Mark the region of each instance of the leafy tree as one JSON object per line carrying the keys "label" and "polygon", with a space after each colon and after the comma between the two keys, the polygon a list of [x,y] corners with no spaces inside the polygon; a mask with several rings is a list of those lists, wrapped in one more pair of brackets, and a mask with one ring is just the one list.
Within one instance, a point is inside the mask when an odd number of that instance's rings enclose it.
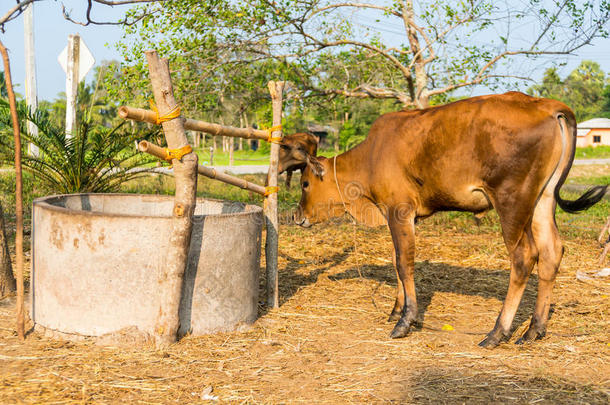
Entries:
{"label": "leafy tree", "polygon": [[550,98],[559,100],[565,103],[574,110],[577,120],[581,121],[596,117],[603,116],[605,110],[610,112],[610,90],[608,90],[610,83],[601,69],[598,63],[591,61],[582,61],[579,66],[575,69],[563,80],[559,76],[555,68],[551,68],[546,71],[541,84],[533,86],[528,89],[528,93],[536,96]]}
{"label": "leafy tree", "polygon": [[[571,0],[546,1],[500,2],[489,0],[430,0],[426,1],[398,0],[368,3],[319,0],[251,0],[240,2],[229,0],[175,0],[170,2],[148,4],[134,9],[131,16],[145,15],[140,21],[127,30],[127,39],[123,49],[128,60],[139,60],[137,52],[152,45],[163,53],[191,58],[200,54],[199,60],[209,59],[208,66],[215,70],[222,64],[251,63],[262,58],[280,61],[291,70],[301,91],[325,95],[337,95],[362,98],[385,98],[398,100],[403,106],[425,107],[436,98],[444,99],[457,89],[481,85],[492,87],[523,81],[531,71],[528,66],[518,70],[515,65],[534,60],[545,55],[566,55],[591,42],[593,38],[608,35],[605,26],[610,16],[610,4],[605,0],[593,0],[582,3]],[[380,24],[397,35],[391,39],[379,36],[378,29],[370,24]],[[529,32],[527,40],[514,31],[515,25]],[[331,72],[327,68],[331,63],[342,68]]]}
{"label": "leafy tree", "polygon": [[607,84],[602,94],[601,110],[599,114],[600,117],[610,118],[610,84]]}
{"label": "leafy tree", "polygon": [[557,68],[553,67],[547,69],[544,74],[543,79],[541,84],[532,86],[528,90],[529,93],[539,97],[550,98],[560,100],[565,97],[565,84],[561,79],[557,72]]}
{"label": "leafy tree", "polygon": [[[87,116],[83,119],[75,136],[71,138],[67,137],[63,128],[55,125],[44,110],[38,110],[33,113],[21,102],[19,110],[23,143],[31,143],[37,146],[41,152],[39,156],[32,156],[24,152],[22,158],[23,169],[34,174],[48,192],[59,193],[94,192],[110,192],[117,191],[121,183],[144,175],[149,169],[139,167],[152,160],[135,150],[132,143],[137,139],[141,139],[143,135],[129,131],[129,127],[122,123],[113,129],[93,124]],[[8,102],[0,98],[0,161],[6,164],[11,163],[14,155],[14,145],[8,135],[12,129]],[[27,133],[26,119],[34,123],[38,128],[38,135]],[[150,133],[143,136],[154,135]]]}

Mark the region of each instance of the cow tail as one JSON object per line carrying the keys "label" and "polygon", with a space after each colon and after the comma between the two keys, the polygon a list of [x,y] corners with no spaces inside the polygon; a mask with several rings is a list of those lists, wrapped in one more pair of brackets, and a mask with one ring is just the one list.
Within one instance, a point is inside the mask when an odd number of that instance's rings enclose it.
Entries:
{"label": "cow tail", "polygon": [[571,137],[568,131],[568,120],[564,114],[560,112],[557,116],[562,138],[563,148],[561,161],[563,159],[563,155],[566,151],[566,147],[571,146],[571,155],[569,159],[570,164],[564,166],[564,169],[554,190],[554,197],[560,207],[565,211],[571,213],[577,213],[591,207],[600,201],[605,195],[609,185],[601,185],[592,187],[588,190],[576,200],[563,200],[560,195],[560,190],[566,180],[574,158],[576,142],[576,127],[574,119],[570,120],[569,126],[572,131]]}

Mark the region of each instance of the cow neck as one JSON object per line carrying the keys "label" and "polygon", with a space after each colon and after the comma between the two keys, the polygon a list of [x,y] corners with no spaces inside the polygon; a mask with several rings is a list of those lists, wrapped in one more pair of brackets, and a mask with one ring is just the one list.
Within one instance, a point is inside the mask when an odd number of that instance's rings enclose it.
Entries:
{"label": "cow neck", "polygon": [[[348,204],[351,205],[345,201],[344,195],[341,189],[338,178],[337,173],[337,157],[340,155],[335,155],[333,158],[333,173],[335,185],[345,212],[351,217],[352,223],[356,224],[356,220],[355,218],[348,208]],[[354,149],[353,149],[341,155],[343,156],[349,153],[353,153]],[[349,183],[351,179],[343,179]]]}

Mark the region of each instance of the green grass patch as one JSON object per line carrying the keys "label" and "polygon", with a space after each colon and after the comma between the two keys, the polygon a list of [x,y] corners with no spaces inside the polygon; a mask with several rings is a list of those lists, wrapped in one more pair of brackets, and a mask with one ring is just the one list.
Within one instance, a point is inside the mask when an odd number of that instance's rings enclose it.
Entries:
{"label": "green grass patch", "polygon": [[599,176],[592,175],[594,176],[582,176],[574,177],[569,179],[569,184],[593,185],[603,185],[610,184],[610,175],[603,175]]}
{"label": "green grass patch", "polygon": [[586,147],[576,148],[575,159],[584,159],[605,158],[610,158],[610,146],[600,146],[594,147],[588,146],[590,147]]}
{"label": "green grass patch", "polygon": [[[237,166],[246,165],[269,165],[269,153],[258,150],[257,151],[245,150],[236,150],[234,153],[234,160],[233,165]],[[228,166],[230,161],[229,156],[229,152],[224,152],[218,148],[214,153],[213,160],[213,164],[216,166]],[[196,152],[199,158],[199,164],[210,165],[211,157],[209,148],[196,148]]]}

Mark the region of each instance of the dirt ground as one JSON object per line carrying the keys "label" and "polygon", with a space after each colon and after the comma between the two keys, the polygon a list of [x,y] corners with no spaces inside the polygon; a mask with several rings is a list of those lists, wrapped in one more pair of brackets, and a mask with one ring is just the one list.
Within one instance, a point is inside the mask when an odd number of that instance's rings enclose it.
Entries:
{"label": "dirt ground", "polygon": [[599,271],[597,260],[600,250],[593,237],[595,232],[565,237],[566,252],[554,292],[552,316],[546,338],[533,344],[518,347],[514,342],[526,328],[534,305],[537,276],[533,273],[515,322],[516,330],[511,342],[489,351],[476,345],[493,326],[507,288],[509,262],[497,226],[478,227],[468,218],[456,219],[440,216],[425,220],[417,229],[416,281],[420,324],[406,339],[393,340],[388,337],[393,325],[385,321],[394,302],[396,283],[390,258],[391,240],[387,230],[355,227],[348,223],[320,225],[308,230],[292,226],[281,227],[280,258],[281,307],[275,311],[262,308],[259,320],[247,331],[199,337],[188,336],[163,351],[148,347],[101,347],[89,342],[70,342],[53,340],[31,333],[22,345],[15,336],[13,319],[14,299],[0,300],[0,403],[15,403],[357,403],[608,403],[610,394],[610,356],[609,309],[610,279],[576,280],[575,273]]}

